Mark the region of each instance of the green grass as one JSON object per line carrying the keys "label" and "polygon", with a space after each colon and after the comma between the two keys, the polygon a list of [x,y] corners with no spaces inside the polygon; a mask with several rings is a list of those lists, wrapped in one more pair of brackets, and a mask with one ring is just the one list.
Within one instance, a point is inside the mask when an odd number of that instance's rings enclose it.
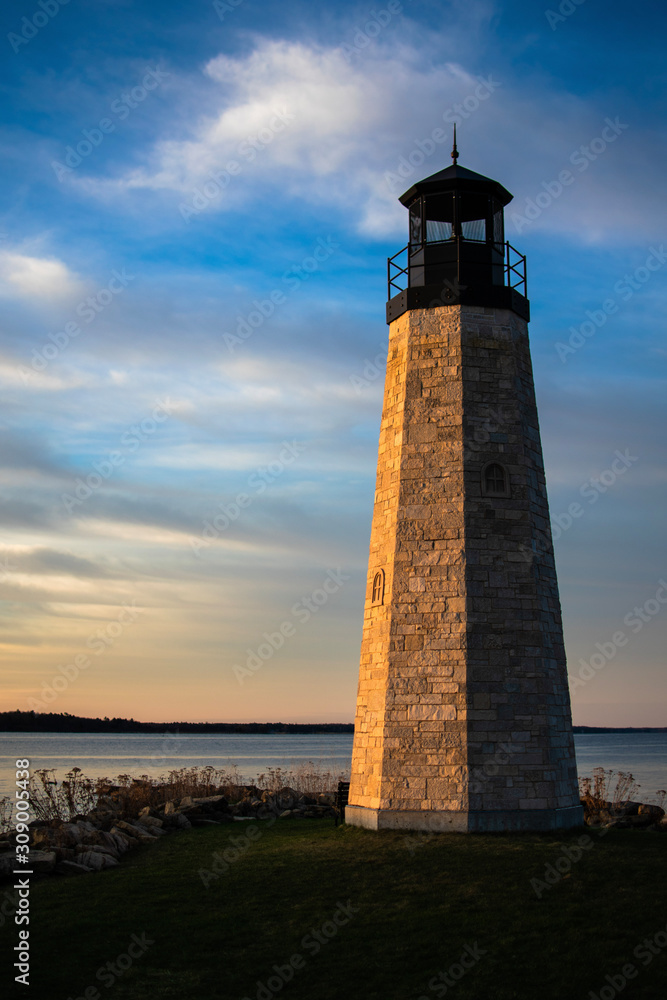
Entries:
{"label": "green grass", "polygon": [[[593,847],[538,899],[530,883],[584,833],[560,835],[436,835],[408,851],[405,834],[334,827],[330,820],[286,820],[262,829],[261,837],[222,875],[206,889],[197,871],[211,868],[213,852],[227,850],[230,836],[246,835],[249,824],[194,829],[133,852],[117,869],[85,877],[34,882],[31,895],[32,986],[16,993],[37,1000],[74,1000],[95,984],[104,1000],[138,1000],[173,997],[179,1000],[257,999],[258,981],[264,983],[297,952],[306,963],[280,991],[260,993],[261,1000],[273,995],[306,1000],[357,998],[391,1000],[450,997],[460,1000],[568,1000],[595,994],[630,961],[641,971],[622,993],[630,1000],[663,995],[667,948],[644,966],[632,950],[667,927],[664,889],[667,873],[667,836],[641,831],[590,832]],[[96,971],[127,951],[133,933],[155,941],[111,987],[96,980]],[[330,920],[340,902],[359,909],[316,954],[302,944],[303,937]],[[428,981],[457,962],[467,944],[486,953],[453,987],[430,989]],[[16,928],[7,922],[2,930],[3,943],[15,944]]]}

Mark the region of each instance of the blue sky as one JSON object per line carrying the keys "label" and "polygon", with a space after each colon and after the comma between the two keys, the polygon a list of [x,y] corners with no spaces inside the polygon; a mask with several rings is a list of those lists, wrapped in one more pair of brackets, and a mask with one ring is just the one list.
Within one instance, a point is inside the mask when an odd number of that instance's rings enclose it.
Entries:
{"label": "blue sky", "polygon": [[448,165],[452,121],[458,121],[461,164],[496,178],[515,195],[506,212],[507,238],[528,257],[532,348],[568,650],[575,723],[663,726],[667,696],[664,666],[667,607],[665,535],[665,145],[664,6],[645,1],[634,18],[621,3],[394,2],[390,4],[267,2],[191,3],[35,0],[3,9],[0,259],[2,421],[0,667],[4,676],[4,706],[162,720],[352,720],[354,707],[386,343],[386,259],[406,241],[406,217],[396,197],[413,182]]}

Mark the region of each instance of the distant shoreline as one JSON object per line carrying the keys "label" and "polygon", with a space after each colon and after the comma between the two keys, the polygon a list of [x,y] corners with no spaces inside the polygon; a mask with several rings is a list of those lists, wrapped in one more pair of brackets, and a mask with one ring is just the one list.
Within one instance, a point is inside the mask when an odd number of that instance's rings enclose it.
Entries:
{"label": "distant shoreline", "polygon": [[0,732],[87,733],[112,733],[121,734],[144,733],[191,733],[216,734],[231,733],[278,734],[353,733],[354,723],[285,723],[281,722],[223,723],[191,722],[176,721],[155,723],[117,718],[103,719],[73,716],[65,713],[39,713],[15,711],[11,712],[0,712]]}
{"label": "distant shoreline", "polygon": [[[144,733],[187,733],[218,734],[233,733],[240,734],[301,735],[354,733],[354,723],[285,723],[281,722],[223,723],[186,722],[150,723],[118,718],[108,719],[79,717],[61,713],[39,713],[15,711],[0,713],[0,732],[83,733],[93,734],[98,733],[121,734]],[[573,734],[638,733],[642,732],[653,733],[667,732],[667,727],[605,727],[573,726]]]}

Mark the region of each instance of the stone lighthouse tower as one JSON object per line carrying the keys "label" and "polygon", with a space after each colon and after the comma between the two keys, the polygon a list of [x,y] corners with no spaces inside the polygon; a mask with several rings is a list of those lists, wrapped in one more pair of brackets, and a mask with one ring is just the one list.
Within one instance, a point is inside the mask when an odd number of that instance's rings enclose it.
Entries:
{"label": "stone lighthouse tower", "polygon": [[370,552],[347,823],[373,829],[446,830],[546,830],[576,826],[584,820],[579,799],[562,628],[530,354],[524,258],[505,241],[503,210],[513,196],[499,183],[458,165],[455,145],[452,165],[414,185],[399,199],[409,212],[409,245],[389,260],[389,343]]}

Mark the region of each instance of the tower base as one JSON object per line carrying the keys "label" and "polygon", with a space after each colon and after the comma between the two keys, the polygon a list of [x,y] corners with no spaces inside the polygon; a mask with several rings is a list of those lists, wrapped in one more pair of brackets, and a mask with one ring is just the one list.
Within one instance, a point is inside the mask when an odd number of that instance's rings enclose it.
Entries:
{"label": "tower base", "polygon": [[569,829],[583,825],[583,809],[580,805],[557,809],[524,809],[458,811],[432,810],[375,809],[347,804],[345,811],[345,824],[373,830],[391,829],[395,830],[462,833],[477,832],[545,831]]}

